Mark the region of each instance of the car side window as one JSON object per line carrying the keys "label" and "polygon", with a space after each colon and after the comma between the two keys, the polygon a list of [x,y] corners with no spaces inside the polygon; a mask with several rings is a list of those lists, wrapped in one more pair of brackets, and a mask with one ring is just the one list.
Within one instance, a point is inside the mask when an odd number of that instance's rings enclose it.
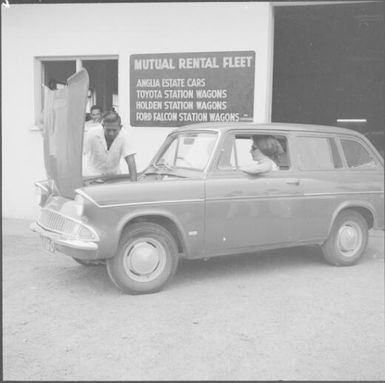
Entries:
{"label": "car side window", "polygon": [[281,150],[273,160],[278,165],[280,170],[284,170],[289,169],[290,165],[288,153],[288,146],[286,137],[279,135],[253,134],[230,134],[225,141],[218,164],[218,168],[222,170],[234,170],[247,165],[252,161],[252,158],[250,150],[253,145],[254,139],[258,137],[272,137],[278,141],[278,145],[280,145]]}
{"label": "car side window", "polygon": [[369,168],[376,168],[376,163],[374,159],[371,155],[362,144],[357,141],[348,139],[341,139],[341,143],[347,164],[349,168],[357,168],[362,169]]}
{"label": "car side window", "polygon": [[329,170],[342,167],[341,160],[339,156],[338,151],[333,138],[325,137],[301,136],[296,138],[296,154],[298,165],[301,170]]}

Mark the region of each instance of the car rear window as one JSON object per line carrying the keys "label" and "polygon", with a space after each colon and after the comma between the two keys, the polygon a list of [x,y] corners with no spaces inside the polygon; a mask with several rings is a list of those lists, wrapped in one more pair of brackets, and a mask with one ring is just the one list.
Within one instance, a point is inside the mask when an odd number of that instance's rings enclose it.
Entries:
{"label": "car rear window", "polygon": [[335,143],[333,138],[327,137],[299,136],[296,140],[297,143],[296,148],[296,154],[299,168],[302,170],[329,170],[342,167],[342,163]]}
{"label": "car rear window", "polygon": [[373,157],[368,151],[362,144],[355,140],[345,139],[341,139],[341,143],[347,164],[349,168],[356,168],[363,169],[368,168],[368,169],[372,168],[376,168],[376,163]]}

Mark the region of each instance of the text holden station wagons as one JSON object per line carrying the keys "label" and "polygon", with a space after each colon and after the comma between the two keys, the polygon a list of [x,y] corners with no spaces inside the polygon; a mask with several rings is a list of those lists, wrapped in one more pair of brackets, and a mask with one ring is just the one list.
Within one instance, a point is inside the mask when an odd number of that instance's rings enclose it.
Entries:
{"label": "text holden station wagons", "polygon": [[[56,251],[66,254],[85,266],[105,262],[109,275],[116,286],[127,293],[149,293],[161,289],[174,275],[180,258],[195,259],[304,245],[319,245],[328,263],[340,266],[351,265],[357,262],[364,252],[368,241],[368,229],[384,228],[384,160],[364,136],[354,131],[331,127],[274,123],[268,124],[237,123],[231,124],[199,124],[176,129],[168,136],[147,168],[140,174],[138,182],[131,182],[128,175],[82,178],[81,169],[85,103],[88,89],[88,74],[82,70],[68,80],[68,86],[58,91],[46,91],[45,158],[48,180],[36,183],[41,209],[39,217],[31,228],[41,235],[44,248],[52,252]],[[239,169],[250,160],[250,148],[255,138],[262,135],[273,136],[281,145],[283,150],[278,161],[279,169],[265,174],[251,175]]]}

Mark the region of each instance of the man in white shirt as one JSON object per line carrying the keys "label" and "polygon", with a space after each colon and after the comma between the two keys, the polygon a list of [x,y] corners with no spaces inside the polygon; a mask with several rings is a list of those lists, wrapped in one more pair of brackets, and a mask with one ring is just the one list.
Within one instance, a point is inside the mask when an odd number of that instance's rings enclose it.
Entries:
{"label": "man in white shirt", "polygon": [[88,132],[88,130],[92,129],[92,128],[100,126],[102,118],[102,109],[101,107],[97,105],[93,105],[90,110],[90,115],[91,119],[85,123],[85,132]]}
{"label": "man in white shirt", "polygon": [[122,128],[120,116],[116,112],[112,111],[104,115],[101,125],[88,131],[85,136],[83,153],[87,156],[87,170],[84,175],[109,175],[120,174],[120,162],[123,158],[127,164],[132,182],[137,180],[137,174],[135,158],[135,150],[130,135],[126,130]]}

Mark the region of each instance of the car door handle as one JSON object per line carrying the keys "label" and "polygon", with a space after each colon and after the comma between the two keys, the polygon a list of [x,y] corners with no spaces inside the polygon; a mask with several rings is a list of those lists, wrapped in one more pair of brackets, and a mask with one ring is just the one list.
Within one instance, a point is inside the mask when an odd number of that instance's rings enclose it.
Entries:
{"label": "car door handle", "polygon": [[292,180],[285,182],[290,185],[295,185],[299,186],[300,184],[300,180],[296,179],[294,180]]}

